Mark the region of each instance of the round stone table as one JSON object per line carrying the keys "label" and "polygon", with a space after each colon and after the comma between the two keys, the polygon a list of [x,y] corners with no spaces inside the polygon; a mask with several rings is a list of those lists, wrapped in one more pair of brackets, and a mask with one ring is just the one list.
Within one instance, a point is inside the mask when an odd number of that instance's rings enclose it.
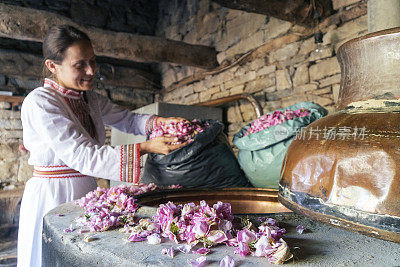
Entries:
{"label": "round stone table", "polygon": [[[185,254],[177,250],[174,259],[160,253],[163,248],[177,247],[178,246],[165,238],[160,245],[151,245],[146,242],[138,242],[132,243],[125,240],[128,235],[117,230],[102,232],[78,234],[77,230],[69,233],[63,231],[71,225],[75,226],[74,219],[83,214],[83,209],[72,203],[62,205],[51,211],[44,217],[43,238],[43,264],[50,267],[57,266],[180,266],[189,266],[186,260],[201,257],[195,254]],[[295,256],[284,265],[291,266],[400,266],[400,244],[373,238],[335,228],[293,213],[284,213],[253,215],[247,217],[256,219],[260,216],[275,218],[287,231],[285,239],[289,245],[296,248],[292,249]],[[230,255],[235,261],[237,266],[270,266],[266,258],[248,256],[242,257],[233,253],[235,248],[221,245],[213,248],[207,256],[208,266],[218,266],[221,259],[226,255]],[[295,229],[300,223],[307,229],[305,233],[299,235]],[[85,242],[84,238],[89,235],[95,237],[95,241]]]}

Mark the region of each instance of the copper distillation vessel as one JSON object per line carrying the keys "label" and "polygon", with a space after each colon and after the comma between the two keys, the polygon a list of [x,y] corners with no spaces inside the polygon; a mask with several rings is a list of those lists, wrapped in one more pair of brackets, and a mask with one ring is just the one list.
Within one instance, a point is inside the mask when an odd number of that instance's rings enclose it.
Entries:
{"label": "copper distillation vessel", "polygon": [[383,239],[400,243],[400,67],[400,27],[373,33],[346,42],[338,50],[337,56],[341,69],[341,84],[336,113],[320,119],[309,125],[299,133],[289,147],[282,167],[278,198],[280,202],[290,209],[296,212],[340,228]]}

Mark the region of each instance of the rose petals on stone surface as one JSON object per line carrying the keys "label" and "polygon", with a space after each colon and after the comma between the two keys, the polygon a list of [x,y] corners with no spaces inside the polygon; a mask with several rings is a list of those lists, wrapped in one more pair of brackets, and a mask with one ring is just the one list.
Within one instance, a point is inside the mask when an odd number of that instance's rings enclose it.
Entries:
{"label": "rose petals on stone surface", "polygon": [[133,234],[128,237],[128,241],[133,242],[140,242],[146,240],[146,238],[144,238],[136,234]]}
{"label": "rose petals on stone surface", "polygon": [[165,254],[171,258],[173,258],[175,256],[174,249],[173,247],[169,248],[170,249],[166,248],[162,249],[161,253],[164,254]]}
{"label": "rose petals on stone surface", "polygon": [[235,267],[235,261],[228,255],[224,257],[220,262],[220,267]]}
{"label": "rose petals on stone surface", "polygon": [[221,219],[218,224],[219,231],[220,230],[221,230],[225,232],[226,232],[232,229],[232,225],[233,226],[231,221],[223,219]]}
{"label": "rose petals on stone surface", "polygon": [[85,214],[79,218],[76,219],[78,226],[86,226],[91,232],[100,231],[104,231],[118,227],[134,224],[134,214],[138,208],[138,206],[135,202],[134,196],[159,189],[153,182],[149,184],[127,185],[124,184],[107,189],[98,187],[97,189],[88,193],[83,197],[75,202],[85,210]]}
{"label": "rose petals on stone surface", "polygon": [[200,238],[205,236],[208,232],[210,228],[209,224],[207,222],[203,221],[197,221],[193,229],[194,234],[195,232],[196,238]]}
{"label": "rose petals on stone surface", "polygon": [[280,244],[276,251],[271,255],[269,259],[271,263],[276,264],[282,264],[293,257],[293,254],[291,253],[287,244],[283,239],[280,239]]}
{"label": "rose petals on stone surface", "polygon": [[239,242],[237,247],[234,252],[235,254],[239,254],[239,255],[244,257],[245,256],[249,255],[250,253],[250,249],[248,245],[248,244],[241,242]]}
{"label": "rose petals on stone surface", "polygon": [[185,245],[181,245],[177,247],[178,250],[186,254],[190,252],[192,248],[192,246],[188,244],[183,244]]}
{"label": "rose petals on stone surface", "polygon": [[200,248],[196,250],[193,250],[192,253],[196,254],[205,255],[209,253],[210,251],[210,249],[206,248],[202,247],[204,248]]}
{"label": "rose petals on stone surface", "polygon": [[202,256],[196,259],[189,259],[187,260],[188,264],[192,266],[193,267],[200,267],[205,266],[207,259],[205,256]]}
{"label": "rose petals on stone surface", "polygon": [[215,244],[223,243],[224,242],[228,240],[227,236],[224,231],[218,230],[211,230],[207,236],[207,239],[210,243]]}
{"label": "rose petals on stone surface", "polygon": [[[138,207],[135,201],[135,196],[143,193],[158,189],[154,184],[141,184],[129,186],[122,185],[108,189],[98,188],[76,202],[85,209],[85,214],[75,220],[78,226],[90,229],[90,231],[103,231],[123,226],[119,231],[129,235],[127,240],[131,242],[138,242],[147,240],[148,244],[160,244],[163,236],[180,245],[176,248],[183,253],[191,252],[203,255],[209,253],[211,247],[220,244],[236,247],[234,253],[243,256],[253,255],[266,258],[272,263],[281,263],[293,257],[282,238],[286,232],[285,228],[280,228],[275,220],[270,218],[261,221],[257,233],[251,220],[246,220],[247,224],[243,226],[233,225],[234,217],[229,203],[219,202],[211,206],[203,199],[198,206],[193,203],[181,204],[175,204],[171,202],[160,204],[155,215],[151,218],[139,219],[134,216]],[[202,257],[187,262],[194,266],[203,266],[206,261],[206,257]],[[174,247],[162,249],[162,253],[174,258]],[[227,258],[220,263],[231,267],[232,262]],[[191,249],[197,244],[201,244],[203,247],[194,251]],[[65,232],[74,230],[71,225]]]}
{"label": "rose petals on stone surface", "polygon": [[257,237],[255,233],[247,229],[243,229],[237,233],[237,238],[238,242],[242,242],[248,244],[252,243],[252,242],[256,241]]}
{"label": "rose petals on stone surface", "polygon": [[303,233],[305,229],[304,226],[300,225],[299,224],[296,228],[296,231],[300,234],[302,234]]}
{"label": "rose petals on stone surface", "polygon": [[65,233],[69,233],[74,231],[76,229],[74,228],[73,227],[72,223],[69,227],[64,230]]}
{"label": "rose petals on stone surface", "polygon": [[161,239],[159,235],[160,234],[155,233],[153,234],[152,234],[148,236],[147,237],[147,242],[150,244],[154,244],[152,245],[159,244],[161,243]]}
{"label": "rose petals on stone surface", "polygon": [[260,257],[264,257],[267,256],[267,250],[271,248],[270,241],[268,237],[266,236],[261,236],[257,242],[256,242],[254,246],[256,250],[255,249],[254,256]]}

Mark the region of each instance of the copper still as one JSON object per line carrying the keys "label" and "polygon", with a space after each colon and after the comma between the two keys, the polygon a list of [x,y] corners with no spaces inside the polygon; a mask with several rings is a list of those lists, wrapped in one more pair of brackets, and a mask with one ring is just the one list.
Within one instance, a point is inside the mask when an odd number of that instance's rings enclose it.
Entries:
{"label": "copper still", "polygon": [[288,148],[282,168],[278,197],[280,202],[294,211],[338,227],[375,237],[400,243],[400,74],[400,27],[374,33],[348,41],[339,48],[337,56],[341,69],[341,84],[337,106],[338,110],[335,114],[319,119],[302,130]]}

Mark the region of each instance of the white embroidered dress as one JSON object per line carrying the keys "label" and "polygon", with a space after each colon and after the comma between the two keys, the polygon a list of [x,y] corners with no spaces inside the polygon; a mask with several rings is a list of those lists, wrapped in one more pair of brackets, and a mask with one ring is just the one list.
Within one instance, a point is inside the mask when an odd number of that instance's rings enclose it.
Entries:
{"label": "white embroidered dress", "polygon": [[[133,170],[139,159],[137,145],[129,145],[113,147],[104,145],[106,137],[104,125],[109,125],[127,133],[140,134],[148,134],[148,124],[152,116],[132,113],[113,104],[105,97],[91,91],[86,92],[87,102],[83,100],[83,93],[65,89],[47,78],[43,87],[36,88],[24,100],[21,111],[24,145],[30,152],[30,157],[28,163],[35,166],[33,176],[26,184],[21,205],[18,241],[18,266],[24,267],[28,266],[32,267],[41,266],[42,219],[47,212],[61,204],[83,197],[87,193],[96,188],[96,183],[93,177],[124,181],[133,181]],[[82,125],[82,110],[74,110],[75,105],[70,103],[79,103],[85,106],[91,118],[91,125]]]}

